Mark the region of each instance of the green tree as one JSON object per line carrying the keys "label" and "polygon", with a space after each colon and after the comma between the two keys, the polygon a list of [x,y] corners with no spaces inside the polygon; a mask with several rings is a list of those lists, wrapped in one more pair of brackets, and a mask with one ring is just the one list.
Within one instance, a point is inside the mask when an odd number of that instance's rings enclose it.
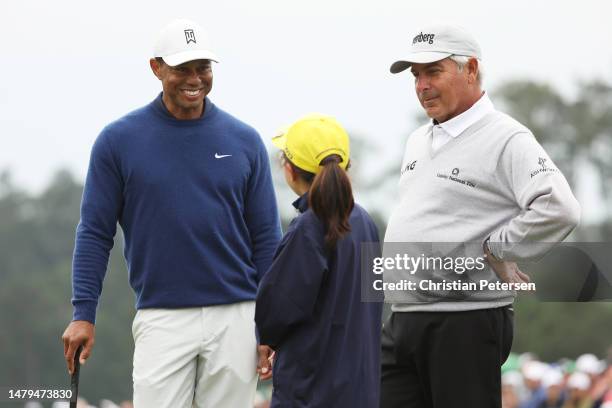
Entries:
{"label": "green tree", "polygon": [[[13,185],[9,173],[5,172],[0,176],[0,323],[4,329],[0,331],[0,384],[11,386],[39,386],[61,388],[69,387],[69,379],[63,358],[60,337],[72,314],[70,277],[75,228],[78,221],[82,187],[67,171],[60,171],[55,176],[47,189],[37,196],[30,196]],[[134,298],[127,284],[125,266],[121,259],[121,243],[114,251],[100,304],[97,326],[98,334],[94,353],[83,373],[82,393],[92,401],[102,398],[131,398],[131,341],[130,325],[134,310]]]}

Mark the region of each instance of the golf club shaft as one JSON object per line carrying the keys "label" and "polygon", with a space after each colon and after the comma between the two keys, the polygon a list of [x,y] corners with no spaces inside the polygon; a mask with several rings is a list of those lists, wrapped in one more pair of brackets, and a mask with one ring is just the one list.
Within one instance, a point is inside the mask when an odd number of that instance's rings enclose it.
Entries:
{"label": "golf club shaft", "polygon": [[82,350],[82,346],[79,346],[75,354],[74,361],[74,369],[73,373],[71,377],[71,391],[70,404],[70,408],[77,408],[78,390],[79,383],[80,361],[80,357]]}

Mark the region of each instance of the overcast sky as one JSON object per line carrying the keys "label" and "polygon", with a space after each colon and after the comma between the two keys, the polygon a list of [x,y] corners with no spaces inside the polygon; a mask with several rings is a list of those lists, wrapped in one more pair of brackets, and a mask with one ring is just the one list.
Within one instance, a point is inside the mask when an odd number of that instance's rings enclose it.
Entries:
{"label": "overcast sky", "polygon": [[480,40],[486,72],[485,89],[493,89],[503,81],[515,78],[529,78],[550,83],[570,97],[578,80],[599,77],[612,82],[612,6],[610,1],[428,1],[362,0],[254,1],[100,1],[3,1],[0,16],[1,67],[0,96],[0,170],[10,168],[15,181],[34,192],[43,187],[57,168],[70,168],[80,179],[85,176],[91,145],[104,125],[153,99],[162,87],[147,66],[156,32],[173,17],[191,18],[205,27],[222,62],[214,67],[215,83],[210,98],[221,107],[255,127],[267,141],[274,131],[305,113],[317,111],[334,115],[351,131],[368,137],[380,150],[372,150],[373,159],[384,160],[403,148],[403,138],[415,127],[414,116],[419,109],[409,73],[390,75],[389,64],[402,56],[419,27],[436,21],[452,22],[466,27]]}

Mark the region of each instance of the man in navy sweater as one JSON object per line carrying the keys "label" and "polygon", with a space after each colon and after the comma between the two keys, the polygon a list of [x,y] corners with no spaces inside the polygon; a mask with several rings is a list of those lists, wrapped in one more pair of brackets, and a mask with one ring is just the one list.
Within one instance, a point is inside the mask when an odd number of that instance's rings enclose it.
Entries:
{"label": "man in navy sweater", "polygon": [[259,281],[270,265],[273,253],[280,239],[280,227],[266,149],[256,131],[217,107],[206,97],[212,86],[211,62],[218,59],[208,50],[207,39],[199,26],[188,20],[174,20],[160,33],[150,65],[164,90],[154,101],[106,126],[93,145],[81,208],[81,219],[77,228],[73,265],[73,318],[63,335],[64,353],[70,373],[74,370],[73,359],[77,348],[82,345],[81,364],[90,356],[94,340],[95,313],[118,221],[123,231],[130,283],[137,296],[137,312],[132,328],[135,344],[133,377],[135,407],[252,407],[258,370],[262,378],[270,377],[269,347],[257,346],[254,323],[254,301]]}

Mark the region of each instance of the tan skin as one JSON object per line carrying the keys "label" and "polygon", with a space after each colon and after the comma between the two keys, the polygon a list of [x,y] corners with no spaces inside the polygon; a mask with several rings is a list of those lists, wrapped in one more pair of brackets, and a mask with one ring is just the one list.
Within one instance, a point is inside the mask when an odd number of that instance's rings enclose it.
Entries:
{"label": "tan skin", "polygon": [[420,103],[429,117],[440,123],[447,121],[469,109],[482,95],[482,90],[477,80],[478,68],[478,62],[475,58],[471,59],[460,72],[456,63],[447,57],[441,61],[425,64],[412,64],[411,69],[415,82],[415,90]]}
{"label": "tan skin", "polygon": [[162,99],[169,112],[177,119],[184,120],[196,119],[202,116],[204,108],[205,98],[212,89],[213,77],[211,62],[210,60],[196,60],[187,62],[173,67],[152,58],[150,61],[150,66],[154,74],[162,83],[163,93]]}
{"label": "tan skin", "polygon": [[[449,58],[431,63],[421,64],[412,64],[411,71],[414,77],[415,90],[420,103],[428,116],[440,123],[447,121],[466,111],[478,101],[483,93],[478,80],[478,62],[477,58],[471,58],[461,71],[454,61]],[[510,283],[526,283],[530,282],[529,276],[520,271],[516,263],[495,259],[485,245],[484,250],[487,261],[501,280]]]}
{"label": "tan skin", "polygon": [[[167,109],[178,120],[193,120],[201,117],[205,107],[205,98],[212,89],[213,78],[211,60],[194,60],[172,67],[152,57],[149,62],[154,75],[161,81],[163,92],[162,100]],[[65,330],[62,336],[62,340],[64,347],[64,355],[70,375],[74,372],[74,356],[79,346],[84,346],[80,358],[80,364],[84,364],[91,355],[95,337],[95,325],[87,321],[77,320],[70,323]],[[257,345],[258,357],[257,371],[261,380],[266,380],[272,377],[272,365],[274,354],[272,349],[265,345]]]}
{"label": "tan skin", "polygon": [[298,175],[293,169],[291,165],[288,162],[284,161],[283,166],[284,174],[286,182],[290,187],[298,196],[301,196],[307,192],[310,188],[310,184],[305,181],[301,178]]}

